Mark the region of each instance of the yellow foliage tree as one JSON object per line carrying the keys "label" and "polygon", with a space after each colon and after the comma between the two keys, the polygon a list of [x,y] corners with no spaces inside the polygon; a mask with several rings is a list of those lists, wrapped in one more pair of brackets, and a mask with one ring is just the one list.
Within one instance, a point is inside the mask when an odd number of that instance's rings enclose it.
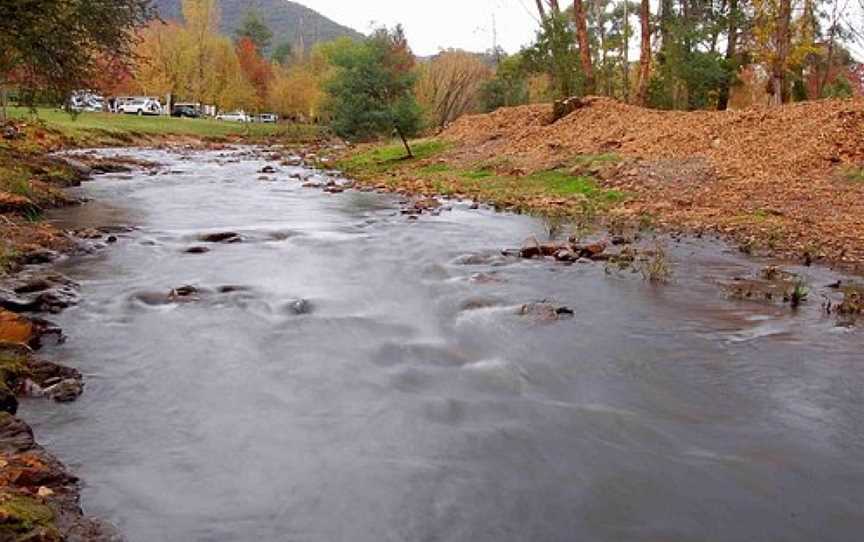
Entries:
{"label": "yellow foliage tree", "polygon": [[792,14],[799,9],[799,0],[752,0],[753,17],[752,38],[752,49],[757,59],[764,64],[771,78],[772,105],[779,105],[788,98],[788,81],[790,72],[798,71],[804,64],[808,56],[819,51],[815,45],[816,31],[816,21],[813,0],[803,0],[800,5],[801,15],[793,21]]}
{"label": "yellow foliage tree", "polygon": [[142,31],[137,51],[140,61],[134,77],[136,87],[141,93],[149,95],[162,95],[170,93],[178,99],[195,101],[216,106],[220,109],[251,109],[256,105],[257,97],[254,88],[244,75],[233,44],[230,39],[218,33],[219,18],[218,5],[215,0],[184,0],[183,5],[185,24],[155,22]]}
{"label": "yellow foliage tree", "polygon": [[456,50],[449,50],[439,54],[436,58],[418,67],[419,77],[415,92],[419,103],[426,113],[428,124],[439,128],[467,113],[480,111],[480,91],[484,83],[492,78],[495,72],[475,54]]}
{"label": "yellow foliage tree", "polygon": [[319,115],[324,96],[320,77],[309,63],[300,63],[287,68],[276,67],[268,98],[268,104],[270,109],[284,117],[303,122],[315,120]]}

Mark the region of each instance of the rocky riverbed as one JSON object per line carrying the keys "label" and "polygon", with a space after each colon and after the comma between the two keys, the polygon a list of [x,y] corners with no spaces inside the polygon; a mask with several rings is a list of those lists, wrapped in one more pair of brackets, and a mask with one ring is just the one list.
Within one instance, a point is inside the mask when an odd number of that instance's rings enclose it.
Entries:
{"label": "rocky riverbed", "polygon": [[[3,402],[4,467],[15,495],[8,499],[42,535],[99,541],[117,536],[115,530],[82,518],[76,505],[79,489],[86,512],[112,522],[130,540],[422,539],[459,540],[660,539],[749,540],[756,536],[788,540],[847,540],[864,525],[860,495],[864,434],[860,401],[859,282],[820,267],[750,258],[713,240],[652,235],[650,231],[571,233],[532,217],[497,213],[475,202],[411,196],[357,185],[319,162],[316,149],[225,147],[214,149],[153,149],[74,153],[74,162],[132,164],[106,173],[68,194],[89,202],[48,215],[77,248],[71,257],[47,253],[0,286],[5,328],[18,345],[6,347],[16,361]],[[73,466],[74,475],[34,442],[24,419],[59,458]]]}

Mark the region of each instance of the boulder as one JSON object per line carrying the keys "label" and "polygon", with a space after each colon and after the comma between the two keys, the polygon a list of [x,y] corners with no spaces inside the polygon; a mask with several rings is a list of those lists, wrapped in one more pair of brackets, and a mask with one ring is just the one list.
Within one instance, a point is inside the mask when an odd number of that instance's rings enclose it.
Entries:
{"label": "boulder", "polygon": [[58,383],[44,389],[44,394],[57,402],[71,402],[76,400],[83,392],[83,385],[81,380],[70,378],[62,380]]}
{"label": "boulder", "polygon": [[36,249],[23,253],[19,259],[23,265],[35,265],[49,263],[54,261],[60,257],[58,252],[47,249]]}
{"label": "boulder", "polygon": [[201,246],[196,246],[188,248],[183,253],[197,255],[204,254],[210,252],[209,248]]}
{"label": "boulder", "polygon": [[211,243],[237,243],[242,241],[242,237],[238,233],[232,232],[218,232],[220,233],[205,234],[200,236],[199,239],[204,242]]}
{"label": "boulder", "polygon": [[547,302],[538,302],[536,303],[529,303],[521,306],[518,312],[521,316],[527,316],[539,321],[554,321],[573,316],[576,312],[567,307],[557,305]]}
{"label": "boulder", "polygon": [[529,259],[549,256],[554,257],[563,247],[554,243],[540,243],[535,240],[530,240],[525,242],[520,250],[520,255],[522,258]]}
{"label": "boulder", "polygon": [[9,413],[4,412],[0,412],[0,452],[5,454],[20,453],[30,450],[35,446],[34,436],[31,428],[24,422]]}

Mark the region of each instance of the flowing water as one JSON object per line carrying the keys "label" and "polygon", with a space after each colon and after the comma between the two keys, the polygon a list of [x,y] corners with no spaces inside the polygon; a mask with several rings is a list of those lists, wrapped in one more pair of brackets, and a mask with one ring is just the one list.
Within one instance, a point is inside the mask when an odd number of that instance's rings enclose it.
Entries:
{"label": "flowing water", "polygon": [[[115,523],[131,541],[854,541],[864,536],[864,336],[821,315],[816,298],[803,309],[730,301],[716,283],[757,266],[716,243],[685,241],[670,250],[677,278],[670,286],[654,287],[633,274],[606,274],[602,264],[570,265],[487,256],[545,230],[535,219],[455,206],[452,211],[412,221],[401,215],[395,197],[354,191],[333,195],[302,187],[285,166],[267,182],[258,178],[266,159],[238,150],[232,154],[136,152],[165,165],[160,174],[107,175],[81,188],[93,203],[52,216],[63,227],[130,225],[136,228],[108,250],[67,261],[59,268],[82,284],[82,303],[57,317],[69,341],[45,351],[46,357],[77,367],[86,374],[85,396],[67,407],[28,399],[22,410],[40,440],[85,480],[84,510]],[[545,323],[517,314],[519,305],[545,298],[576,309],[574,318]],[[201,234],[231,230],[243,235],[243,243],[211,245],[209,254],[185,254]],[[203,290],[196,302],[161,304],[152,300],[183,284]],[[815,286],[834,279],[825,269],[804,270]]]}

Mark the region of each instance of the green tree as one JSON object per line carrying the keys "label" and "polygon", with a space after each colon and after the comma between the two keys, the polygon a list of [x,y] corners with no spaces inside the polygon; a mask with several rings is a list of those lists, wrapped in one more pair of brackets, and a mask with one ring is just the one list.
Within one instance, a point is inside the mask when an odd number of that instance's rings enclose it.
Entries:
{"label": "green tree", "polygon": [[420,131],[422,112],[413,93],[416,80],[413,55],[408,47],[401,26],[391,30],[384,28],[377,30],[370,38],[358,43],[344,42],[330,51],[330,60],[338,70],[326,87],[330,97],[329,108],[332,129],[340,136],[364,139],[394,132],[400,137],[409,157],[414,157],[407,139]]}
{"label": "green tree", "polygon": [[527,70],[533,73],[543,73],[549,76],[555,90],[556,98],[561,98],[584,94],[584,75],[582,71],[579,51],[576,45],[576,35],[566,15],[552,13],[542,20],[540,30],[537,34],[535,43],[521,52]]}
{"label": "green tree", "polygon": [[486,82],[481,89],[481,102],[484,110],[488,113],[499,108],[525,104],[529,98],[525,71],[521,54],[517,54],[505,58],[500,61],[494,79]]}
{"label": "green tree", "polygon": [[291,62],[294,53],[292,45],[286,41],[276,47],[271,57],[272,60],[283,67],[287,66]]}
{"label": "green tree", "polygon": [[249,9],[246,13],[240,27],[235,32],[235,39],[238,43],[244,38],[250,39],[255,45],[259,52],[263,52],[269,48],[273,37],[273,34],[269,27],[263,22],[256,11]]}
{"label": "green tree", "polygon": [[20,100],[32,105],[37,97],[64,100],[71,91],[86,87],[98,77],[106,59],[112,58],[127,68],[134,59],[133,49],[135,42],[134,32],[155,15],[148,0],[0,0],[0,90],[14,84],[18,87]]}

